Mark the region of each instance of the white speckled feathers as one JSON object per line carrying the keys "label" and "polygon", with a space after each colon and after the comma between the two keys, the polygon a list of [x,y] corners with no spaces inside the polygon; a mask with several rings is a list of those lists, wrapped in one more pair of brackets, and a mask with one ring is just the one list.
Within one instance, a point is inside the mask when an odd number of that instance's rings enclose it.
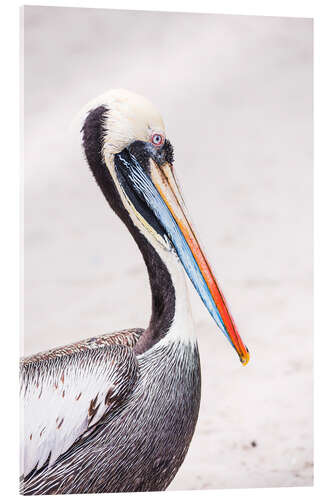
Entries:
{"label": "white speckled feathers", "polygon": [[59,456],[71,447],[73,443],[91,431],[106,413],[115,410],[130,392],[137,378],[138,362],[132,349],[125,345],[110,345],[100,344],[96,347],[76,350],[75,352],[63,354],[60,350],[48,357],[23,362],[21,366],[21,395],[23,414],[23,422],[21,428],[21,473],[25,476],[35,468],[39,469],[48,462],[49,467]]}

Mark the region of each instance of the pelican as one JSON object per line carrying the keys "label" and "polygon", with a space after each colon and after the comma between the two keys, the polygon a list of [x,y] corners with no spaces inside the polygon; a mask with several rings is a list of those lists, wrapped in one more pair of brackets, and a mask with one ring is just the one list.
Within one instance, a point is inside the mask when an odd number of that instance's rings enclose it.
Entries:
{"label": "pelican", "polygon": [[175,476],[187,453],[195,428],[199,412],[201,385],[200,363],[186,280],[189,278],[215,322],[236,351],[243,365],[249,361],[249,353],[237,330],[224,298],[191,225],[175,174],[173,163],[173,148],[166,136],[164,123],[159,113],[147,99],[125,90],[108,91],[87,106],[82,122],[82,147],[88,164],[109,205],[126,226],[137,244],[147,268],[152,296],[152,312],[147,329],[134,328],[92,338],[24,358],[21,362],[21,392],[23,412],[21,464],[21,488],[24,495],[148,491],[165,490]]}

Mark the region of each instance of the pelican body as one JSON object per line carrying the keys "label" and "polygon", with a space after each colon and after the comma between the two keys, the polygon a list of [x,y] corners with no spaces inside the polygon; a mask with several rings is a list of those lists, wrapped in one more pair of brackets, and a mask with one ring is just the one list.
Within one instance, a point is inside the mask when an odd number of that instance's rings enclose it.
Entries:
{"label": "pelican body", "polygon": [[225,301],[190,224],[185,205],[176,180],[173,165],[173,149],[165,134],[164,124],[159,114],[148,100],[125,90],[113,90],[87,105],[82,128],[82,145],[87,162],[108,203],[127,227],[138,246],[147,268],[152,295],[152,314],[147,329],[132,329],[92,338],[25,358],[21,362],[21,392],[23,411],[21,466],[21,491],[26,495],[142,491],[163,490],[167,488],[184,460],[194,432],[199,412],[201,379],[199,354],[191,312],[186,279],[190,279],[217,325],[237,352],[242,363],[248,363],[249,354],[238,333]]}

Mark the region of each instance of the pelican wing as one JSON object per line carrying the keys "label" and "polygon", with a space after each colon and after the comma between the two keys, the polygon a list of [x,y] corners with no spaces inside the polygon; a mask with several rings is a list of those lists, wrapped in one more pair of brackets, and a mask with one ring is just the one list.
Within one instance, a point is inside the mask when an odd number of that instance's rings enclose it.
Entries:
{"label": "pelican wing", "polygon": [[141,332],[128,341],[110,336],[105,342],[107,335],[93,339],[24,360],[21,365],[21,401],[23,422],[21,428],[21,472],[26,477],[33,469],[38,470],[46,464],[51,465],[78,440],[93,430],[104,415],[116,409],[130,392],[136,380],[138,368],[137,359],[129,344],[136,341]]}

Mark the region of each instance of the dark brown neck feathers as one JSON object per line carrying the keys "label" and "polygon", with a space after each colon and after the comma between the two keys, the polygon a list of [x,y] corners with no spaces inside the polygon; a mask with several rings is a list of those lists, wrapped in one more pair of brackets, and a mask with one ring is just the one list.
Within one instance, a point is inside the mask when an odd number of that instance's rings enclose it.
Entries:
{"label": "dark brown neck feathers", "polygon": [[148,272],[152,296],[152,312],[149,325],[137,344],[134,351],[140,355],[165,336],[169,329],[175,313],[175,292],[170,275],[167,268],[156,251],[134,224],[122,202],[120,196],[101,154],[103,143],[103,125],[108,109],[104,106],[100,106],[89,112],[82,128],[83,136],[83,146],[89,166],[108,203],[124,223],[136,242],[143,256]]}

